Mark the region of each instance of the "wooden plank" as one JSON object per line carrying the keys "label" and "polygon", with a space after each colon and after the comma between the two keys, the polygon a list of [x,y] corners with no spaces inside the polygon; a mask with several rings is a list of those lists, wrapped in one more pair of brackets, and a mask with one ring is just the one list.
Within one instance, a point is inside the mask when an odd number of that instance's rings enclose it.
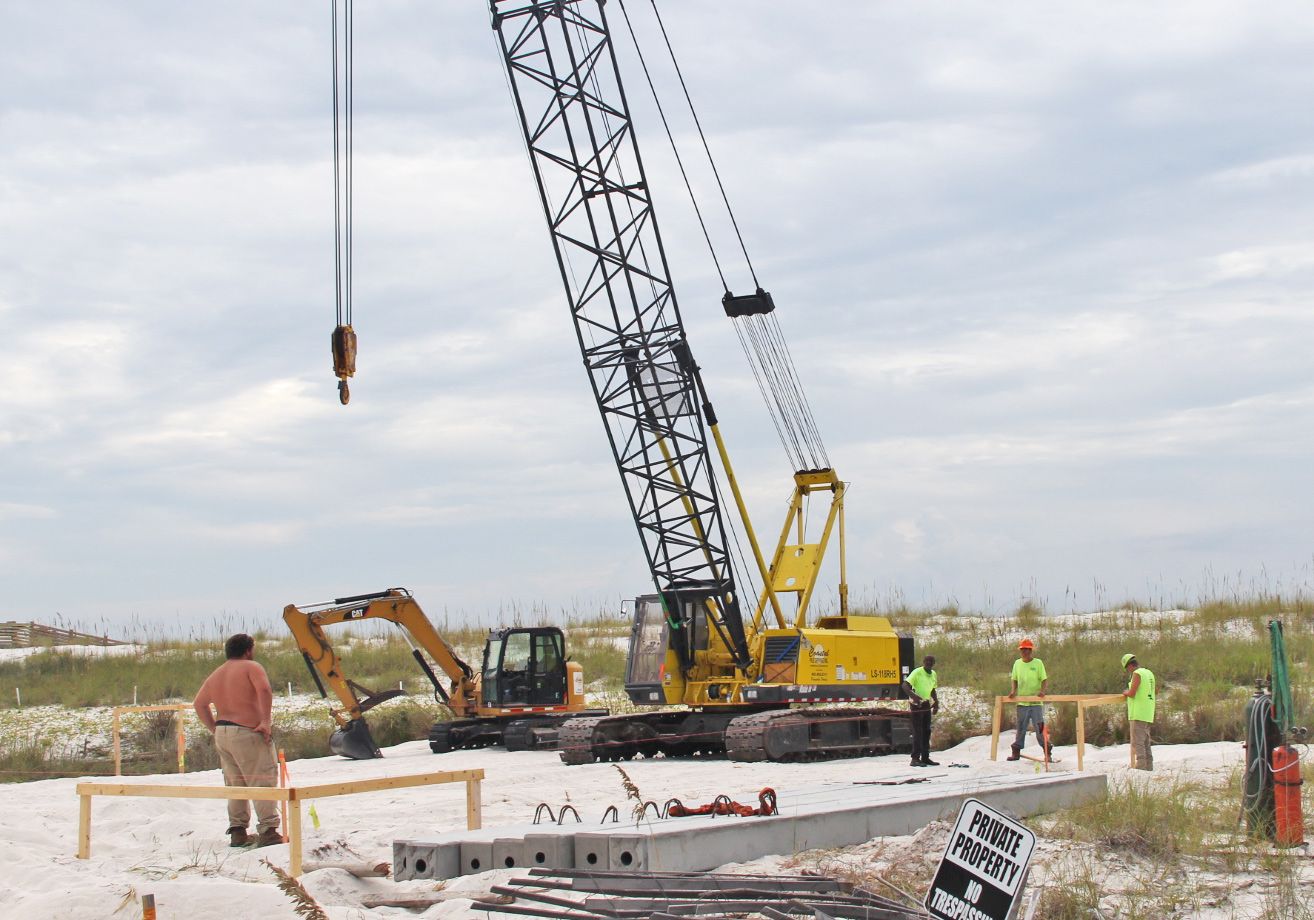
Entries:
{"label": "wooden plank", "polygon": [[293,790],[275,787],[239,787],[211,786],[92,783],[79,783],[76,787],[77,794],[85,796],[99,795],[110,796],[215,799],[233,799],[281,801],[288,800]]}
{"label": "wooden plank", "polygon": [[482,828],[482,811],[481,782],[484,771],[480,770],[478,777],[470,777],[466,782],[467,829],[473,830]]}
{"label": "wooden plank", "polygon": [[91,809],[91,794],[80,794],[79,813],[79,840],[77,858],[82,859],[88,859],[90,855]]}
{"label": "wooden plank", "polygon": [[292,787],[292,800],[302,800],[365,792],[449,783],[464,782],[484,779],[484,772],[481,768],[476,770],[449,771],[412,775],[394,776],[327,784]]}
{"label": "wooden plank", "polygon": [[358,878],[388,878],[391,874],[391,865],[386,862],[372,864],[355,862],[303,860],[302,867],[304,872],[311,872],[323,869],[338,869],[346,872]]}

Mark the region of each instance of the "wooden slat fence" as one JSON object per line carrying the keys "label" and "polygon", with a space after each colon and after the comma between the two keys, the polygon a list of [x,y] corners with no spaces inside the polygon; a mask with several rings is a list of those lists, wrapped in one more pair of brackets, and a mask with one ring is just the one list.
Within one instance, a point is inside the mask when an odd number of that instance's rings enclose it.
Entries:
{"label": "wooden slat fence", "polygon": [[39,645],[79,645],[111,646],[127,644],[122,641],[80,632],[48,626],[34,622],[0,621],[0,648],[24,648]]}

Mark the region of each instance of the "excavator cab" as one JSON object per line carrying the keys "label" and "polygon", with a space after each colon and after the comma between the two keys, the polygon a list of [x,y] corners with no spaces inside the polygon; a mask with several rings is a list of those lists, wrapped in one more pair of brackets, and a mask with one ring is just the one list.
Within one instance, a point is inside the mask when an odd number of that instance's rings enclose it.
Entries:
{"label": "excavator cab", "polygon": [[481,685],[483,706],[500,708],[515,707],[558,706],[567,702],[567,674],[564,634],[557,627],[535,627],[531,628],[511,628],[491,631],[485,646]]}

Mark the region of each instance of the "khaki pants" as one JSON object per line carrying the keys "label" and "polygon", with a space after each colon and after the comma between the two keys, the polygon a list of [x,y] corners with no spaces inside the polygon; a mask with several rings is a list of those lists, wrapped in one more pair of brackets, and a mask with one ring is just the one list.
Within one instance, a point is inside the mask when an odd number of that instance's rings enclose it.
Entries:
{"label": "khaki pants", "polygon": [[1149,771],[1153,769],[1151,734],[1152,723],[1132,719],[1129,723],[1130,730],[1132,757],[1132,766],[1137,769]]}
{"label": "khaki pants", "polygon": [[[277,773],[272,745],[256,732],[240,726],[217,725],[214,736],[226,786],[277,786]],[[277,828],[280,822],[275,801],[256,801],[257,832]],[[247,828],[250,818],[250,802],[243,800],[228,800],[229,827]]]}

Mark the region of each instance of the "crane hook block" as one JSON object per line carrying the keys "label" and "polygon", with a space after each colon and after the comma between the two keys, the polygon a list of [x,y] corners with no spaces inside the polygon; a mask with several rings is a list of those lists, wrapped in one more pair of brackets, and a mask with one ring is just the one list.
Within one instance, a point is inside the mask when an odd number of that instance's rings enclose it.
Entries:
{"label": "crane hook block", "polygon": [[354,376],[357,350],[357,338],[352,326],[348,325],[338,325],[333,332],[331,339],[335,377],[339,379],[338,385],[340,402],[346,406],[350,397],[347,379]]}
{"label": "crane hook block", "polygon": [[722,300],[724,310],[729,317],[733,318],[750,315],[771,313],[775,308],[774,302],[770,293],[759,287],[753,294],[743,295],[734,295],[727,291]]}
{"label": "crane hook block", "polygon": [[332,335],[332,347],[335,377],[346,378],[354,376],[357,351],[357,337],[351,325],[338,325]]}

